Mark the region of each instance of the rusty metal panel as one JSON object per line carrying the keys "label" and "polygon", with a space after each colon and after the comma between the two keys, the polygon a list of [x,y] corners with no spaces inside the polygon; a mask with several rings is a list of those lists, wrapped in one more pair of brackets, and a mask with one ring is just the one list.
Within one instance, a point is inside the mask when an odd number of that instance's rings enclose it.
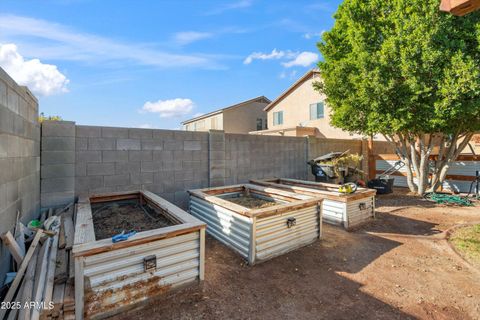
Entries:
{"label": "rusty metal panel", "polygon": [[[200,231],[195,231],[187,234],[115,250],[85,257],[84,266],[85,290],[85,311],[87,316],[94,316],[100,314],[109,314],[119,308],[138,303],[176,287],[199,280],[200,258]],[[152,263],[157,266],[152,269],[145,270],[145,258],[150,259],[149,269]]]}
{"label": "rusty metal panel", "polygon": [[221,242],[237,251],[244,258],[248,259],[252,224],[252,219],[238,214],[232,211],[194,196],[190,196],[190,214],[206,223],[207,223],[207,232]]}
{"label": "rusty metal panel", "polygon": [[[269,259],[313,242],[320,237],[320,214],[321,206],[314,205],[310,207],[301,209],[294,211],[263,218],[258,218],[256,222],[255,236],[256,262]],[[292,226],[292,221],[296,222]]]}

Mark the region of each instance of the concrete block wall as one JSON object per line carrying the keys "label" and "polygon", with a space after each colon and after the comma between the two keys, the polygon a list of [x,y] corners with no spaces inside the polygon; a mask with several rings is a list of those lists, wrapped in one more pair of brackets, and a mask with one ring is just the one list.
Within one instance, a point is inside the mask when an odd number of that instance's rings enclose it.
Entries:
{"label": "concrete block wall", "polygon": [[41,207],[49,207],[62,205],[74,201],[75,191],[75,123],[64,121],[44,121],[42,125],[41,156]]}
{"label": "concrete block wall", "polygon": [[185,209],[189,206],[187,190],[249,182],[249,179],[258,179],[272,177],[284,177],[302,179],[313,179],[306,161],[321,154],[333,151],[344,151],[349,149],[353,152],[362,153],[362,142],[349,140],[314,139],[301,137],[288,137],[235,134],[226,134],[222,131],[197,132],[148,129],[84,126],[63,122],[46,122],[42,130],[42,204],[46,206],[64,204],[70,201],[73,197],[103,193],[145,189],[155,193]]}
{"label": "concrete block wall", "polygon": [[209,176],[208,153],[209,137],[208,133],[165,130],[121,128],[86,126],[76,126],[75,140],[75,194],[79,196],[101,193],[144,189],[155,193],[172,202],[184,208],[188,206],[188,196],[186,190],[208,186]]}
{"label": "concrete block wall", "polygon": [[279,177],[303,179],[307,179],[307,138],[269,136],[234,134],[225,134],[225,185],[249,182],[249,179],[257,179],[275,177]]}
{"label": "concrete block wall", "polygon": [[[40,127],[38,123],[38,102],[26,87],[18,86],[0,67],[0,233],[13,230],[18,212],[20,213],[20,220],[25,223],[38,216],[40,205]],[[0,249],[0,284],[3,283],[5,273],[10,269],[10,254],[2,243]]]}

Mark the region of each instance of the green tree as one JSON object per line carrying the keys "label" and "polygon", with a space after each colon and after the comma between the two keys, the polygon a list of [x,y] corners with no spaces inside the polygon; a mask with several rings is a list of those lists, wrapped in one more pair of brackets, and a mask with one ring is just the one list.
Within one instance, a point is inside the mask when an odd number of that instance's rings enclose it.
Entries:
{"label": "green tree", "polygon": [[[334,27],[323,35],[318,47],[324,59],[319,65],[323,80],[315,84],[316,89],[326,94],[328,103],[332,110],[332,124],[337,127],[367,136],[381,134],[394,144],[396,152],[406,163],[408,185],[411,191],[423,194],[427,191],[437,189],[445,179],[448,168],[470,141],[475,131],[480,130],[480,11],[461,18],[439,11],[439,0],[345,0],[336,12]],[[432,161],[428,160],[433,153],[439,155]],[[414,183],[415,174],[419,183]]]}
{"label": "green tree", "polygon": [[42,112],[41,112],[38,118],[39,123],[42,123],[44,121],[62,121],[62,118],[59,116],[44,116],[46,115]]}

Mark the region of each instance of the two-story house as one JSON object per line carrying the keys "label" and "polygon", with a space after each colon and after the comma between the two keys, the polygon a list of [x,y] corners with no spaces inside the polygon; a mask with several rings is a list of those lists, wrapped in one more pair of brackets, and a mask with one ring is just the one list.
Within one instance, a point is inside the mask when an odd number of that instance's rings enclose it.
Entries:
{"label": "two-story house", "polygon": [[324,138],[351,139],[360,139],[361,136],[348,134],[349,133],[330,125],[330,111],[328,107],[325,103],[325,96],[314,89],[313,83],[320,80],[320,72],[316,69],[312,69],[305,74],[285,91],[268,105],[264,109],[267,113],[268,130],[250,132],[253,134],[295,136],[314,136]]}
{"label": "two-story house", "polygon": [[255,98],[208,113],[182,122],[183,129],[187,131],[207,131],[211,129],[223,130],[227,133],[242,133],[246,134],[252,131],[262,130],[267,128],[267,113],[264,109],[271,101],[263,95]]}

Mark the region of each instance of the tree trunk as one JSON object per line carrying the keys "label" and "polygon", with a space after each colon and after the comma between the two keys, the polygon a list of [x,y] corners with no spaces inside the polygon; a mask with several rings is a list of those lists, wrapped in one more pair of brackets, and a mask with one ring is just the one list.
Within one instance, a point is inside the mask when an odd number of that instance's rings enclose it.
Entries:
{"label": "tree trunk", "polygon": [[[396,152],[405,164],[407,176],[407,184],[411,192],[421,195],[427,192],[434,192],[442,185],[446,178],[449,167],[456,159],[472,138],[474,133],[458,133],[450,135],[440,134],[417,134],[415,135],[398,133],[397,135],[385,136],[387,140],[395,145]],[[430,160],[431,153],[436,145],[439,151],[436,160]],[[431,169],[429,164],[432,163]]]}

